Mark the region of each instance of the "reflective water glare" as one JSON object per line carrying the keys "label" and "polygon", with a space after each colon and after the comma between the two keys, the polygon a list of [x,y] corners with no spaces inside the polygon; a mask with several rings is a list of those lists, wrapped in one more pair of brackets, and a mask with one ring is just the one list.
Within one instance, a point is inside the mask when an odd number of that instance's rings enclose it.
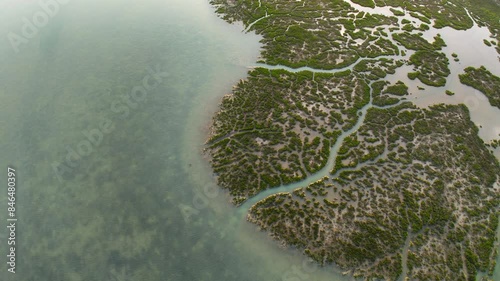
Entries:
{"label": "reflective water glare", "polygon": [[[230,25],[217,18],[207,0],[81,1],[74,0],[53,10],[43,25],[26,28],[26,21],[43,20],[37,17],[43,9],[36,1],[0,1],[0,33],[4,39],[0,44],[0,165],[4,176],[7,164],[13,166],[18,172],[16,275],[6,272],[5,257],[7,253],[6,232],[0,231],[0,251],[3,263],[0,280],[30,281],[127,280],[348,280],[330,268],[317,268],[296,250],[285,250],[245,221],[245,214],[230,205],[226,194],[216,187],[209,168],[201,153],[211,118],[222,95],[231,91],[232,85],[246,76],[247,66],[254,64],[259,54],[259,36],[241,33],[242,25]],[[7,206],[6,196],[0,196],[0,220],[5,223]]]}

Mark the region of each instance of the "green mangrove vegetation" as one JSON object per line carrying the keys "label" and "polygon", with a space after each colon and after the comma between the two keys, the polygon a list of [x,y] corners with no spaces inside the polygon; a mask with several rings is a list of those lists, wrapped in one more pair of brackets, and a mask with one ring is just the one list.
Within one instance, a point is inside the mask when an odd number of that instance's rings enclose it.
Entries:
{"label": "green mangrove vegetation", "polygon": [[383,58],[378,59],[368,59],[362,60],[354,66],[353,70],[360,74],[365,78],[369,80],[378,80],[384,78],[389,74],[394,74],[396,69],[404,64],[403,60],[398,60]]}
{"label": "green mangrove vegetation", "polygon": [[208,143],[214,171],[218,176],[218,180],[221,186],[228,189],[237,204],[265,189],[297,181],[318,170],[326,164],[331,147],[340,133],[352,127],[358,119],[357,111],[369,101],[369,88],[366,82],[350,71],[334,74],[313,74],[309,72],[292,73],[282,70],[270,70],[258,68],[249,73],[248,80],[239,82],[232,93],[223,99],[220,110],[214,118],[213,131]]}
{"label": "green mangrove vegetation", "polygon": [[231,22],[236,21],[241,21],[248,25],[260,18],[251,28],[263,36],[263,42],[262,62],[273,65],[284,65],[296,68],[306,66],[322,69],[332,69],[345,67],[353,63],[360,57],[374,58],[378,56],[399,54],[399,50],[390,40],[372,35],[373,31],[381,25],[397,25],[397,18],[358,12],[347,3],[341,0],[308,2],[306,6],[302,1],[255,1],[247,0],[230,3],[226,0],[213,0],[212,4],[217,7],[217,12],[221,14],[223,18]]}
{"label": "green mangrove vegetation", "polygon": [[[443,1],[422,0],[416,1],[394,0],[373,0],[377,6],[388,6],[402,8],[410,12],[410,15],[421,20],[427,24],[431,24],[431,20],[435,21],[433,27],[440,28],[448,26],[455,29],[464,30],[473,26],[473,19],[478,25],[487,26],[498,42],[500,42],[500,6],[497,0],[465,0]],[[500,55],[500,45],[497,43],[496,50]]]}
{"label": "green mangrove vegetation", "polygon": [[423,83],[430,86],[440,87],[446,85],[446,77],[448,77],[450,73],[448,66],[449,61],[445,54],[435,51],[421,50],[417,50],[410,58],[410,63],[415,66],[415,72],[408,73],[408,77],[413,80],[417,78]]}
{"label": "green mangrove vegetation", "polygon": [[[500,172],[496,159],[490,154],[477,134],[477,129],[469,119],[469,114],[465,105],[449,106],[439,105],[426,109],[419,109],[408,102],[388,109],[370,109],[363,125],[357,132],[346,139],[339,153],[345,156],[342,161],[348,163],[336,178],[325,178],[293,193],[282,193],[267,198],[251,207],[249,219],[284,243],[306,249],[305,253],[320,263],[334,262],[343,268],[352,268],[354,276],[362,276],[366,279],[377,278],[395,281],[401,274],[403,266],[401,256],[405,250],[408,257],[406,264],[408,270],[407,277],[411,280],[474,280],[478,271],[491,271],[495,262],[491,254],[494,250],[495,232],[498,225],[498,213],[495,208],[500,203],[500,196],[492,186]],[[409,248],[404,248],[406,239],[410,239]],[[384,153],[389,157],[380,157]]]}
{"label": "green mangrove vegetation", "polygon": [[472,87],[482,92],[488,99],[491,105],[500,108],[500,78],[494,75],[483,66],[478,68],[468,67],[464,69],[465,73],[459,75],[460,82],[464,84]]}
{"label": "green mangrove vegetation", "polygon": [[[262,35],[263,46],[261,63],[295,68],[309,66],[315,71],[293,72],[260,68],[252,69],[247,79],[239,82],[222,100],[220,108],[213,120],[212,129],[206,148],[219,185],[229,191],[234,204],[239,205],[264,190],[300,181],[325,167],[331,155],[335,155],[332,171],[319,181],[289,193],[277,193],[257,202],[249,211],[248,219],[285,245],[297,247],[320,264],[335,264],[356,278],[396,280],[405,272],[409,280],[473,280],[478,271],[491,273],[496,255],[495,242],[500,196],[493,186],[500,174],[499,164],[478,135],[478,129],[471,121],[467,108],[462,105],[436,105],[426,109],[418,108],[406,100],[410,93],[407,85],[400,81],[394,83],[384,80],[407,63],[415,69],[406,75],[434,88],[444,86],[450,73],[448,58],[442,51],[446,44],[439,34],[430,43],[419,32],[434,28],[469,29],[476,22],[498,30],[492,13],[468,0],[437,1],[357,0],[352,1],[365,7],[390,6],[393,16],[378,15],[357,11],[346,2],[339,0],[292,1],[280,0],[212,0],[219,14],[228,21],[242,21],[248,29]],[[499,78],[483,69],[466,68],[460,81],[483,92],[498,105]],[[408,13],[424,23],[397,18]],[[327,71],[345,67],[343,71],[332,73]],[[332,154],[333,146],[339,149]],[[447,95],[455,94],[445,89]]]}

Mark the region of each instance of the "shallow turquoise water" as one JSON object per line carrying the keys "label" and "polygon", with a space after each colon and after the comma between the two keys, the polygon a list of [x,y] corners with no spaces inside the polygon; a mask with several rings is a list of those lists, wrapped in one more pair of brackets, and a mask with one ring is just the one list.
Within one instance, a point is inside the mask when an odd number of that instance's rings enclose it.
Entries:
{"label": "shallow turquoise water", "polygon": [[[284,250],[245,220],[245,215],[229,204],[228,196],[216,187],[209,168],[201,153],[212,115],[222,95],[231,91],[232,85],[246,76],[247,66],[255,64],[259,51],[258,36],[241,33],[242,26],[228,24],[217,18],[205,0],[85,1],[74,0],[64,6],[26,43],[19,45],[17,54],[7,39],[0,42],[0,159],[3,179],[8,164],[18,170],[17,213],[18,217],[16,275],[7,273],[4,261],[7,250],[4,231],[0,232],[1,280],[69,280],[284,280],[347,280],[330,268],[320,269],[312,265],[295,249]],[[31,19],[41,8],[36,1],[0,1],[0,34],[22,33],[23,17]],[[134,92],[152,72],[160,73],[148,85],[159,83],[141,95]],[[6,196],[0,196],[0,220],[6,222]]]}

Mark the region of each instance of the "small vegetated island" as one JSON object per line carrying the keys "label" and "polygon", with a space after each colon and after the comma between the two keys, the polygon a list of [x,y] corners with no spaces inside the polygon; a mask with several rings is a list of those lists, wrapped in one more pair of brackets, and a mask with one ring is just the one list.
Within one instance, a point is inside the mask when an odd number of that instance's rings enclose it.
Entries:
{"label": "small vegetated island", "polygon": [[478,68],[470,67],[465,68],[465,73],[458,76],[462,84],[468,85],[482,92],[488,99],[491,105],[500,108],[500,78],[494,75],[490,72],[483,66]]}
{"label": "small vegetated island", "polygon": [[[478,272],[493,273],[498,246],[495,236],[499,218],[499,163],[478,135],[478,129],[470,119],[468,108],[463,105],[437,105],[420,109],[407,100],[408,88],[403,82],[391,83],[384,79],[406,64],[414,66],[408,76],[432,87],[444,86],[450,73],[448,67],[449,59],[443,50],[447,43],[438,35],[428,42],[420,32],[433,28],[469,29],[475,23],[487,26],[500,43],[499,6],[493,1],[446,1],[352,0],[366,7],[391,6],[392,17],[358,11],[348,2],[337,0],[211,0],[219,14],[229,22],[240,21],[263,37],[262,65],[250,71],[247,79],[239,82],[231,93],[225,96],[213,121],[211,134],[207,143],[207,151],[219,184],[230,192],[234,204],[239,205],[265,190],[305,180],[312,175],[328,169],[323,178],[295,190],[268,196],[250,208],[247,218],[284,244],[303,249],[305,254],[322,264],[334,264],[353,276],[367,279],[452,280],[474,280]],[[492,104],[498,106],[500,79],[484,68],[467,68],[460,78],[462,82],[479,90],[489,97]],[[402,17],[409,14],[416,20],[412,21]]]}

